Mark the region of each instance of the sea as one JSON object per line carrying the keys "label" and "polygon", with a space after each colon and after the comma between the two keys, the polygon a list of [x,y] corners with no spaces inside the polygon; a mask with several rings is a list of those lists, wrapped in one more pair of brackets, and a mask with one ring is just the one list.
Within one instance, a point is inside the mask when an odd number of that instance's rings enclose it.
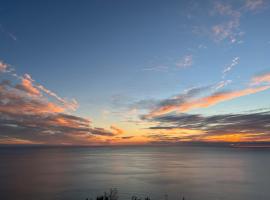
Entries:
{"label": "sea", "polygon": [[30,146],[2,146],[0,150],[0,200],[76,200],[95,199],[96,195],[101,195],[113,188],[117,189],[119,200],[131,200],[132,196],[143,199],[148,196],[151,200],[204,200],[270,200],[270,148],[249,148],[194,146],[149,146],[103,147],[60,147]]}

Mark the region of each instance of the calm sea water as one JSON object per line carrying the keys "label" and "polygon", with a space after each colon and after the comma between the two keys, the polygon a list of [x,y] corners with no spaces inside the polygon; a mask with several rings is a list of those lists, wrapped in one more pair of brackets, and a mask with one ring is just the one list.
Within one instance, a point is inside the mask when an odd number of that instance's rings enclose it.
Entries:
{"label": "calm sea water", "polygon": [[153,199],[164,199],[164,195],[168,194],[168,199],[180,200],[183,195],[189,200],[270,200],[270,149],[254,149],[210,147],[166,147],[136,147],[88,148],[32,147],[0,148],[0,200],[14,199],[23,200],[47,200],[51,199],[82,200],[102,193],[110,188],[118,188],[120,199],[129,199],[133,194],[140,197],[149,196]]}

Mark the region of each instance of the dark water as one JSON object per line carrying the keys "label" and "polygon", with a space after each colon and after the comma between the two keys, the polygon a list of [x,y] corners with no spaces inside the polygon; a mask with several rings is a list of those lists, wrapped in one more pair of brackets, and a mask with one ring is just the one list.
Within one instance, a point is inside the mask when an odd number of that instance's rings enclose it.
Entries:
{"label": "dark water", "polygon": [[187,200],[270,200],[270,149],[217,148],[211,147],[132,147],[94,148],[18,147],[14,148],[0,147],[0,200],[16,199],[21,200],[66,199],[83,200],[87,197],[97,195],[110,188],[118,188],[120,199],[130,199],[131,195],[144,196],[148,195],[154,199],[164,199],[164,195],[168,194],[169,199],[179,199],[184,194]]}

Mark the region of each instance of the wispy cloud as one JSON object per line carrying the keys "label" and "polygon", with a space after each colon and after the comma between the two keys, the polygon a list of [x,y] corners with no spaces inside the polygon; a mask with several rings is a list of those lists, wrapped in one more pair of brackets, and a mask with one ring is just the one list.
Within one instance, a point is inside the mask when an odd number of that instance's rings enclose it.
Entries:
{"label": "wispy cloud", "polygon": [[266,2],[263,0],[246,0],[245,7],[247,9],[253,11],[255,11],[259,9],[263,8],[263,6],[264,6]]}
{"label": "wispy cloud", "polygon": [[[194,63],[193,55],[189,54],[188,54],[176,59],[173,59],[171,58],[166,61],[165,64],[159,64],[151,65],[142,69],[144,71],[162,72],[168,72],[174,70],[182,69],[191,67]],[[205,46],[201,45],[200,44],[198,48],[206,48]]]}
{"label": "wispy cloud", "polygon": [[244,96],[252,94],[269,89],[270,87],[269,85],[265,86],[262,86],[235,91],[227,92],[218,92],[205,97],[194,99],[184,99],[184,101],[171,103],[160,106],[153,110],[147,115],[144,117],[149,118],[150,118],[161,115],[167,114],[171,112],[184,112],[195,109],[201,108],[205,108],[218,104],[218,103],[230,100]]}
{"label": "wispy cloud", "polygon": [[179,60],[176,64],[177,67],[180,68],[186,68],[192,66],[194,61],[193,60],[193,56],[191,55],[185,55],[184,57]]}
{"label": "wispy cloud", "polygon": [[213,87],[214,89],[215,90],[219,90],[223,88],[233,82],[231,81],[233,80],[223,80],[219,82]]}
{"label": "wispy cloud", "polygon": [[214,6],[214,10],[211,12],[215,15],[223,16],[226,20],[223,23],[215,25],[212,28],[212,32],[213,36],[216,41],[221,41],[227,39],[232,43],[234,43],[237,41],[238,37],[242,35],[243,33],[239,30],[240,22],[241,12],[232,8],[232,6],[228,4],[224,4],[220,2],[215,2]]}
{"label": "wispy cloud", "polygon": [[225,77],[228,73],[229,72],[237,65],[239,64],[240,58],[238,57],[234,57],[231,63],[231,64],[224,68],[226,69],[223,70],[223,74],[222,78],[226,78]]}
{"label": "wispy cloud", "polygon": [[204,92],[209,90],[212,87],[205,86],[203,87],[194,87],[186,90],[182,93],[177,95],[175,95],[169,98],[161,100],[144,100],[140,101],[135,105],[139,106],[136,108],[142,109],[146,109],[151,110],[149,114],[144,116],[143,117],[143,118],[147,118],[153,116],[158,113],[165,113],[173,107],[177,105],[180,105],[184,103],[189,100],[199,96],[200,95]]}
{"label": "wispy cloud", "polygon": [[169,67],[165,65],[157,65],[155,66],[147,67],[143,68],[143,71],[151,71],[164,72],[168,71]]}
{"label": "wispy cloud", "polygon": [[0,24],[0,31],[5,34],[14,41],[18,40],[17,39],[17,38],[14,34],[7,30]]}
{"label": "wispy cloud", "polygon": [[44,85],[37,84],[36,88],[37,87],[40,91],[42,91],[48,95],[56,99],[64,105],[69,109],[74,111],[77,110],[77,109],[79,105],[76,99],[67,100],[61,97],[55,93],[43,86]]}
{"label": "wispy cloud", "polygon": [[219,42],[222,41],[227,40],[231,43],[239,43],[243,42],[241,39],[244,34],[240,27],[241,17],[245,14],[251,12],[257,11],[265,7],[266,2],[263,0],[248,0],[244,1],[245,2],[241,4],[236,8],[231,5],[232,4],[221,2],[223,1],[215,1],[214,4],[213,10],[209,11],[212,16],[218,16],[223,18],[220,23],[215,24],[211,27],[212,37],[215,41]]}

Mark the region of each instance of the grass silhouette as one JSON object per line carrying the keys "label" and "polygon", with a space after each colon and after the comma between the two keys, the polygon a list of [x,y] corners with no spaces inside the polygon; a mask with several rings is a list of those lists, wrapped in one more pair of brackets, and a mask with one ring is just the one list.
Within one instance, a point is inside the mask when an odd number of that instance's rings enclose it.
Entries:
{"label": "grass silhouette", "polygon": [[[86,198],[86,200],[119,200],[118,190],[115,188],[111,189],[110,188],[109,192],[104,192],[104,194],[102,195],[97,196],[95,199],[90,198]],[[138,197],[133,195],[131,198],[131,200],[151,200],[150,197],[146,196],[148,197],[140,198]],[[168,200],[168,195],[165,195],[165,200]],[[178,199],[181,200],[186,200],[184,196],[183,195],[182,199]]]}

